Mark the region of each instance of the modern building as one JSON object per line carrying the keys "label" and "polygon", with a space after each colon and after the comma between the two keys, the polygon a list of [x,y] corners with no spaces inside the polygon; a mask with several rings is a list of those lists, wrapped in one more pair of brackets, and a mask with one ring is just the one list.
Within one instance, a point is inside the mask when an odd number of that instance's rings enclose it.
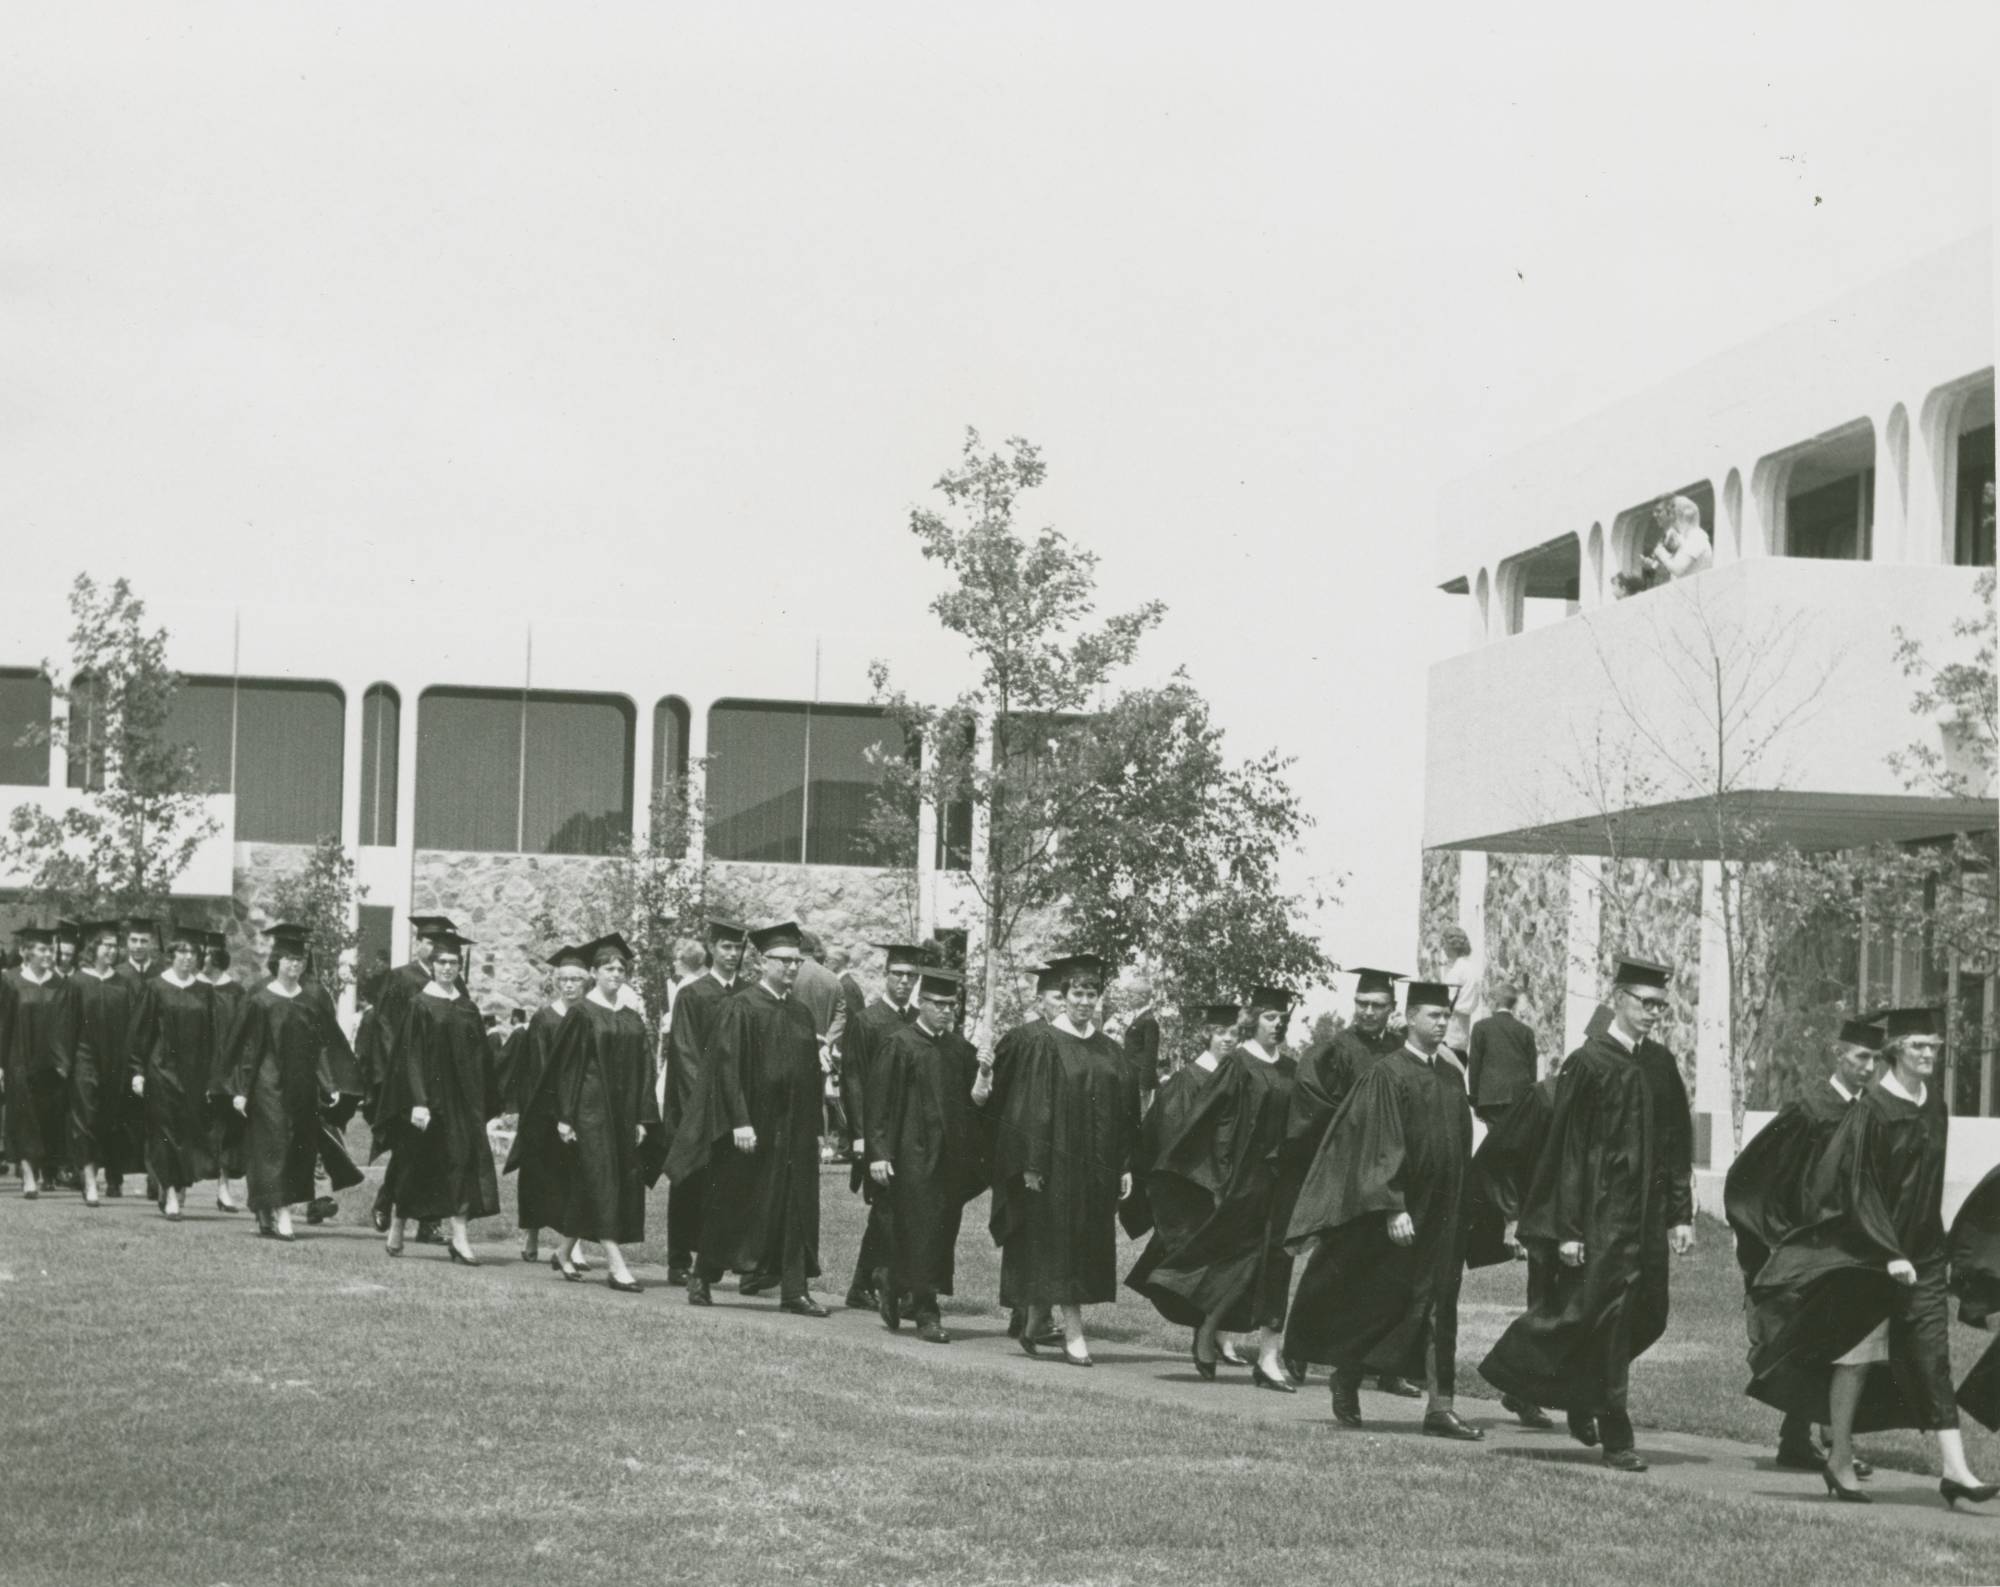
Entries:
{"label": "modern building", "polygon": [[[865,953],[868,943],[965,925],[966,814],[922,812],[912,853],[885,854],[867,824],[880,769],[870,753],[909,754],[897,724],[868,700],[868,662],[883,654],[908,676],[948,690],[961,665],[929,635],[719,631],[685,623],[530,623],[518,618],[414,619],[402,612],[160,604],[146,618],[169,631],[169,660],[187,679],[175,703],[177,734],[195,747],[218,828],[174,888],[192,909],[235,920],[247,945],[268,920],[272,881],[300,865],[322,834],[337,834],[358,868],[364,955],[404,956],[411,910],[449,912],[479,944],[474,992],[492,1003],[534,1000],[541,919],[563,920],[610,846],[626,833],[646,838],[655,794],[695,768],[707,815],[690,839],[708,861],[712,896],[750,919],[798,915],[832,944]],[[32,740],[73,705],[53,693],[40,661],[65,655],[67,613],[43,609],[0,612],[0,818],[24,802],[56,810],[81,797],[91,777],[88,723],[72,723],[67,754]]]}
{"label": "modern building", "polygon": [[[1978,573],[1996,560],[1988,504],[1995,474],[1993,254],[1989,231],[1819,309],[1451,485],[1442,496],[1435,580],[1467,600],[1468,648],[1434,667],[1429,682],[1425,824],[1427,933],[1456,918],[1493,964],[1522,982],[1548,1057],[1576,1044],[1600,998],[1609,954],[1622,947],[1675,963],[1684,1010],[1674,1034],[1691,1060],[1698,1157],[1711,1190],[1731,1152],[1729,987],[1719,909],[1721,845],[1839,849],[1995,828],[1991,787],[1974,799],[1944,799],[1908,784],[1889,759],[1916,741],[1956,754],[1938,722],[1911,714],[1914,685],[1897,661],[1903,633],[1949,655],[1953,620],[1975,614]],[[1941,963],[1921,945],[1864,931],[1845,959],[1852,1003],[1949,1001],[1952,1025],[1947,1091],[1958,1114],[2000,1115],[1994,1034],[2000,1001],[1992,966]],[[1655,506],[1678,495],[1695,503],[1713,565],[1654,587],[1637,587],[1660,533]],[[1954,1181],[2000,1158],[2000,1126],[1954,1130]]]}

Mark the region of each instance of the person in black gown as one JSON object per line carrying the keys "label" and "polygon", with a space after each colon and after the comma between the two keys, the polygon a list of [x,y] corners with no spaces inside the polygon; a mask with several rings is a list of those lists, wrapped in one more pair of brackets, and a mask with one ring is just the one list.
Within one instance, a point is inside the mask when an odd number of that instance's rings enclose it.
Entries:
{"label": "person in black gown", "polygon": [[4,1156],[19,1168],[23,1199],[36,1200],[61,1160],[65,1128],[66,1098],[54,1041],[55,1017],[62,984],[54,973],[54,932],[30,925],[15,932],[23,956],[21,964],[0,974],[0,1084],[6,1099]]}
{"label": "person in black gown", "polygon": [[[2000,1318],[2000,1166],[1989,1171],[1957,1211],[1949,1237],[1950,1291],[1959,1301],[1959,1320],[1972,1328],[1992,1328]],[[1985,1350],[1956,1392],[1959,1408],[1991,1431],[2000,1431],[2000,1338]]]}
{"label": "person in black gown", "polygon": [[1902,1009],[1887,1014],[1886,1069],[1848,1109],[1809,1171],[1795,1221],[1752,1284],[1750,1394],[1779,1410],[1828,1423],[1831,1448],[1821,1474],[1829,1495],[1847,1502],[1869,1502],[1856,1483],[1851,1444],[1855,1432],[1907,1426],[1935,1433],[1940,1448],[1945,1502],[1984,1502],[2000,1494],[2000,1485],[1980,1483],[1967,1465],[1951,1378],[1946,1239],[1941,1215],[1949,1116],[1932,1091],[1943,1043],[1935,1009]]}
{"label": "person in black gown", "polygon": [[570,1259],[580,1240],[593,1240],[605,1249],[608,1287],[621,1293],[641,1293],[621,1248],[644,1239],[646,1189],[657,1177],[662,1156],[652,1044],[645,1016],[621,997],[633,956],[627,940],[615,932],[584,946],[595,984],[562,1016],[538,1090],[524,1110],[508,1168],[541,1166],[543,1211],[562,1238],[551,1264],[569,1282],[581,1276]]}
{"label": "person in black gown", "polygon": [[675,1141],[668,1172],[683,1175],[707,1174],[697,1266],[687,1281],[690,1305],[712,1305],[711,1286],[731,1269],[749,1281],[754,1294],[775,1274],[784,1312],[822,1318],[828,1311],[810,1293],[809,1280],[819,1274],[819,1132],[823,1075],[817,1029],[809,1010],[789,994],[804,956],[798,924],[786,921],[751,933],[751,943],[763,958],[759,982],[721,1003],[712,1033],[703,1046],[696,1094]]}
{"label": "person in black gown", "polygon": [[[232,1027],[240,1012],[247,989],[230,974],[231,958],[226,935],[220,931],[204,933],[202,983],[210,989],[218,1066]],[[218,1109],[211,1125],[210,1154],[215,1164],[217,1179],[216,1209],[231,1214],[241,1209],[230,1188],[230,1180],[243,1178],[246,1168],[243,1143],[244,1121],[230,1108]],[[220,1070],[211,1073],[211,1093]]]}
{"label": "person in black gown", "polygon": [[868,1151],[883,1262],[873,1276],[878,1310],[887,1328],[899,1328],[906,1300],[920,1340],[942,1344],[952,1341],[941,1321],[939,1297],[954,1292],[955,1251],[964,1205],[986,1189],[984,1134],[980,1111],[991,1095],[992,1072],[954,1028],[962,979],[956,971],[927,968],[920,973],[915,1020],[891,1027],[870,1049]]}
{"label": "person in black gown", "polygon": [[[1786,1104],[1738,1154],[1725,1177],[1725,1213],[1736,1238],[1736,1255],[1743,1277],[1748,1318],[1750,1287],[1774,1249],[1798,1222],[1807,1175],[1849,1108],[1872,1079],[1883,1036],[1880,1024],[1853,1018],[1843,1024],[1833,1048],[1831,1072],[1823,1082],[1811,1082],[1804,1095]],[[1818,1472],[1826,1463],[1826,1453],[1815,1444],[1812,1418],[1788,1411],[1781,1424],[1775,1464],[1788,1469]],[[1869,1475],[1864,1462],[1856,1461],[1857,1476]]]}
{"label": "person in black gown", "polygon": [[394,1133],[394,1156],[388,1176],[395,1184],[386,1248],[391,1256],[402,1255],[405,1221],[412,1218],[446,1223],[448,1256],[455,1265],[479,1266],[469,1242],[468,1221],[499,1213],[497,1176],[485,1124],[500,1112],[487,1041],[477,1008],[459,989],[458,978],[469,941],[458,932],[433,930],[430,974],[421,991],[408,998],[401,1029],[393,1044],[393,1066],[384,1088],[382,1110]]}
{"label": "person in black gown", "polygon": [[[1115,1301],[1118,1282],[1116,1258],[1118,1204],[1132,1192],[1131,1168],[1140,1126],[1137,1090],[1121,1049],[1094,1022],[1106,977],[1104,960],[1085,953],[1058,959],[1050,966],[1063,986],[1065,1013],[1026,1032],[1009,1059],[1010,1073],[1003,1093],[996,1087],[992,1236],[1002,1250],[1000,1303],[1011,1308],[1060,1312],[1064,1360],[1079,1367],[1092,1364],[1084,1332],[1083,1306]],[[1031,1327],[1020,1336],[1023,1347],[1034,1354],[1041,1338]]]}
{"label": "person in black gown", "polygon": [[[376,1018],[370,1026],[371,1043],[356,1055],[367,1089],[362,1112],[379,1143],[400,1134],[400,1121],[382,1116],[382,1103],[399,1063],[395,1045],[403,1032],[410,1000],[432,980],[430,966],[439,937],[456,931],[454,923],[443,915],[411,914],[408,923],[414,934],[411,960],[381,977],[376,1002]],[[379,1187],[372,1212],[372,1223],[377,1232],[387,1233],[395,1194],[396,1173],[393,1152]],[[416,1237],[419,1243],[436,1243],[435,1223],[421,1219]]]}
{"label": "person in black gown", "polygon": [[[1538,1165],[1553,1115],[1557,1078],[1553,1074],[1535,1084],[1507,1109],[1485,1136],[1473,1155],[1467,1206],[1467,1267],[1484,1267],[1520,1260],[1527,1266],[1526,1299],[1530,1308],[1537,1306],[1547,1286],[1546,1264],[1518,1240],[1518,1223],[1526,1193]],[[1503,1393],[1500,1404],[1525,1427],[1546,1431],[1554,1424],[1541,1407],[1530,1400]]]}
{"label": "person in black gown", "polygon": [[[1061,1016],[1065,1002],[1060,972],[1046,964],[1035,970],[1033,999],[1022,1022],[999,1035],[992,1054],[993,1093],[986,1108],[989,1163],[997,1160],[995,1149],[998,1120],[1005,1114],[1013,1057],[1049,1023]],[[1018,1340],[1027,1336],[1038,1347],[1054,1348],[1063,1340],[1047,1308],[1009,1307],[1008,1337]],[[1145,1233],[1145,1228],[1135,1228],[1134,1233]]]}
{"label": "person in black gown", "polygon": [[1527,1312],[1512,1323],[1480,1365],[1481,1376],[1514,1399],[1565,1409],[1571,1435],[1587,1446],[1601,1442],[1604,1462],[1617,1471],[1644,1472],[1648,1465],[1636,1450],[1627,1406],[1630,1364],[1663,1335],[1669,1311],[1668,1257],[1693,1250],[1692,1125],[1678,1061],[1649,1035],[1668,1006],[1668,967],[1623,957],[1614,974],[1612,1021],[1564,1061],[1547,1142],[1522,1209],[1517,1236],[1546,1267],[1549,1283]]}
{"label": "person in black gown", "polygon": [[143,1099],[144,1075],[129,1049],[140,997],[138,979],[118,975],[115,964],[119,949],[119,922],[107,920],[83,928],[83,961],[65,984],[57,1006],[54,1040],[59,1070],[66,1080],[69,1102],[67,1130],[71,1154],[80,1173],[86,1206],[97,1207],[104,1187],[133,1167],[125,1124],[127,1105]]}
{"label": "person in black gown", "polygon": [[697,1137],[707,1121],[696,1119],[695,1101],[699,1097],[703,1049],[712,1035],[722,1004],[748,987],[740,974],[748,942],[747,929],[734,921],[712,916],[705,922],[710,968],[680,988],[672,1001],[662,1119],[669,1155],[667,1171],[670,1183],[667,1201],[668,1283],[686,1285],[693,1269],[704,1220],[704,1200],[709,1142],[684,1134],[692,1126]]}
{"label": "person in black gown", "polygon": [[147,1170],[156,1187],[163,1216],[179,1222],[186,1192],[215,1171],[208,1096],[218,1042],[213,991],[197,976],[205,933],[191,924],[177,921],[168,932],[170,959],[162,972],[144,983],[137,1041],[144,1063]]}
{"label": "person in black gown", "polygon": [[[525,1153],[521,1145],[530,1109],[546,1076],[557,1033],[570,1009],[582,1000],[593,979],[584,947],[562,946],[550,955],[555,995],[529,1018],[522,1041],[504,1079],[503,1106],[516,1115],[516,1140],[507,1164],[509,1171],[517,1171],[517,1223],[523,1235],[522,1260],[539,1262],[539,1229],[553,1226],[559,1182],[540,1154]],[[572,1243],[568,1252],[571,1269],[589,1271]],[[563,1265],[552,1257],[552,1264],[560,1271]]]}
{"label": "person in black gown", "polygon": [[1484,1435],[1458,1416],[1454,1406],[1458,1290],[1464,1255],[1465,1196],[1472,1145],[1472,1117],[1461,1071],[1441,1046],[1454,1001],[1451,988],[1432,982],[1411,982],[1406,992],[1407,1038],[1404,1049],[1373,1064],[1341,1104],[1304,1179],[1287,1236],[1294,1248],[1314,1247],[1294,1311],[1287,1352],[1333,1364],[1333,1415],[1344,1426],[1362,1426],[1359,1388],[1368,1372],[1426,1377],[1430,1399],[1420,1427],[1425,1435],[1472,1441]]}
{"label": "person in black gown", "polygon": [[858,1024],[850,1024],[844,1033],[841,1059],[840,1096],[853,1156],[849,1188],[867,1198],[870,1210],[845,1304],[852,1309],[875,1309],[880,1303],[874,1287],[875,1273],[890,1262],[881,1221],[872,1210],[877,1198],[871,1177],[872,1156],[867,1147],[866,1115],[869,1072],[877,1048],[897,1029],[912,1023],[918,1014],[914,991],[929,955],[921,945],[876,944],[885,955],[884,993],[866,1002]]}
{"label": "person in black gown", "polygon": [[[295,1239],[289,1207],[312,1198],[323,1134],[344,1090],[358,1083],[336,1074],[330,1062],[329,1013],[303,982],[309,962],[308,928],[283,922],[270,928],[276,968],[270,980],[246,996],[228,1035],[216,1085],[243,1121],[247,1198],[260,1236],[288,1242]],[[362,1175],[342,1157],[332,1164],[334,1190],[361,1182]]]}

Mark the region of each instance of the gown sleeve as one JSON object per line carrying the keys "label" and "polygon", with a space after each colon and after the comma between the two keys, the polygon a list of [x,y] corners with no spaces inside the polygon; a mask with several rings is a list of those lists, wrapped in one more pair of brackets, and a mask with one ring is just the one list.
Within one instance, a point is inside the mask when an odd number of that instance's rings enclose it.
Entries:
{"label": "gown sleeve", "polygon": [[1406,1211],[1404,1169],[1407,1156],[1402,1094],[1387,1065],[1377,1065],[1353,1088],[1329,1126],[1300,1191],[1287,1236],[1287,1245],[1299,1245],[1372,1214],[1387,1216]]}

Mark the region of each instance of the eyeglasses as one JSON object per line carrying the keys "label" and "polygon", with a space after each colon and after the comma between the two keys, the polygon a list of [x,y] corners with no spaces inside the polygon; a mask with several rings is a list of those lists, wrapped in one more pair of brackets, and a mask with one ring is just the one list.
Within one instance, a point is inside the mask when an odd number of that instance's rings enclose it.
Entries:
{"label": "eyeglasses", "polygon": [[1664,997],[1643,997],[1636,994],[1628,994],[1640,1007],[1650,1012],[1657,1013],[1665,1011],[1668,1006],[1668,1000]]}

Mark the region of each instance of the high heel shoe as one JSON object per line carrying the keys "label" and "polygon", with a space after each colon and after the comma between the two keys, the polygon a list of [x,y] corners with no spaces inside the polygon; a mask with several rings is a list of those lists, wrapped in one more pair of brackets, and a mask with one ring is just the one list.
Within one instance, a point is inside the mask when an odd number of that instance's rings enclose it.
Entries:
{"label": "high heel shoe", "polygon": [[447,1242],[448,1257],[452,1263],[472,1267],[477,1267],[482,1265],[479,1259],[469,1252],[461,1252],[456,1244]]}
{"label": "high heel shoe", "polygon": [[385,1245],[384,1248],[387,1255],[391,1258],[400,1258],[404,1253],[404,1248],[400,1245]]}
{"label": "high heel shoe", "polygon": [[622,1293],[638,1294],[643,1292],[643,1286],[635,1279],[622,1282],[614,1276],[607,1275],[607,1285],[611,1290]]}
{"label": "high heel shoe", "polygon": [[564,1264],[559,1253],[552,1253],[549,1259],[550,1268],[555,1271],[567,1282],[581,1282],[582,1274],[576,1267]]}
{"label": "high heel shoe", "polygon": [[1088,1368],[1094,1366],[1094,1362],[1085,1346],[1081,1355],[1071,1353],[1070,1346],[1066,1343],[1062,1350],[1062,1359],[1069,1365]]}
{"label": "high heel shoe", "polygon": [[1214,1381],[1217,1373],[1217,1364],[1214,1360],[1205,1361],[1199,1356],[1198,1339],[1191,1343],[1191,1358],[1196,1371],[1204,1381]]}
{"label": "high heel shoe", "polygon": [[1275,1377],[1267,1373],[1259,1361],[1252,1365],[1252,1377],[1254,1386],[1258,1388],[1266,1388],[1289,1394],[1295,1394],[1298,1388],[1286,1378],[1281,1376]]}
{"label": "high heel shoe", "polygon": [[1940,1481],[1939,1492],[1948,1509],[1954,1509],[1959,1501],[1976,1504],[1986,1502],[2000,1494],[2000,1483],[1990,1483],[1966,1485],[1947,1478]]}
{"label": "high heel shoe", "polygon": [[[1834,1476],[1830,1466],[1821,1467],[1821,1474],[1829,1495],[1844,1503],[1868,1504],[1872,1502],[1870,1497],[1857,1488],[1849,1488],[1842,1485]],[[1941,1484],[1941,1493],[1949,1486],[1957,1485]],[[1952,1497],[1947,1493],[1946,1498],[1948,1505]]]}

